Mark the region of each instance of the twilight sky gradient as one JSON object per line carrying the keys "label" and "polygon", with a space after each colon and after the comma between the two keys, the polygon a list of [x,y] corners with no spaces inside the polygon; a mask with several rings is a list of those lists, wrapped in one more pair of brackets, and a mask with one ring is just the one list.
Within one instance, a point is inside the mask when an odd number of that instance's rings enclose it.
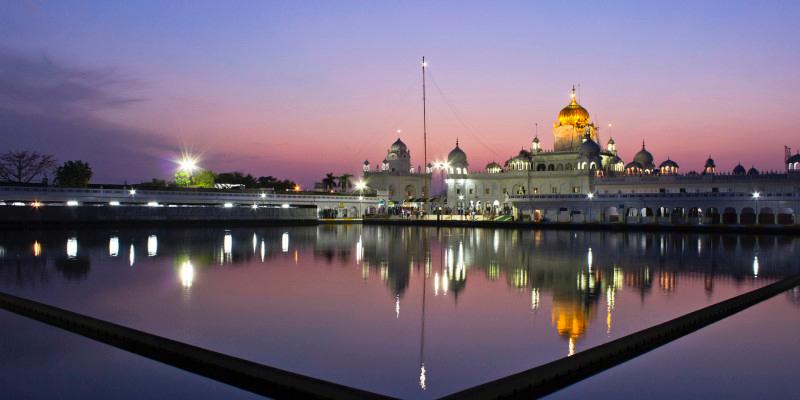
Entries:
{"label": "twilight sky gradient", "polygon": [[133,182],[172,175],[174,157],[185,147],[202,154],[202,166],[218,171],[235,170],[294,179],[307,186],[329,171],[357,173],[364,158],[378,164],[401,128],[401,137],[411,148],[414,165],[422,164],[421,98],[419,60],[424,54],[430,62],[429,111],[429,159],[444,158],[458,136],[473,169],[480,169],[491,160],[502,162],[530,143],[536,122],[546,148],[552,148],[551,126],[573,83],[581,83],[580,100],[601,127],[601,141],[607,141],[609,121],[623,159],[629,161],[645,138],[658,163],[670,155],[686,171],[699,168],[710,153],[720,169],[729,170],[739,161],[763,169],[782,169],[783,145],[800,148],[796,119],[800,96],[800,1],[574,2],[539,4],[532,2],[268,2],[260,1],[212,2],[4,1],[0,7],[0,150],[35,149],[56,154],[60,160],[83,158],[94,166],[96,182]]}

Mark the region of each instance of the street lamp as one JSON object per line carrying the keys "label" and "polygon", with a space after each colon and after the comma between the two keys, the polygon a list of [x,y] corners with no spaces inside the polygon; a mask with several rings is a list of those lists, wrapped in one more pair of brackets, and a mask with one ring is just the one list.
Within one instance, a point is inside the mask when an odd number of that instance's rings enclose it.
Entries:
{"label": "street lamp", "polygon": [[758,201],[760,197],[760,192],[756,191],[755,191],[752,196],[755,201],[755,209],[756,207],[755,214],[755,223],[758,224],[759,222],[759,210]]}

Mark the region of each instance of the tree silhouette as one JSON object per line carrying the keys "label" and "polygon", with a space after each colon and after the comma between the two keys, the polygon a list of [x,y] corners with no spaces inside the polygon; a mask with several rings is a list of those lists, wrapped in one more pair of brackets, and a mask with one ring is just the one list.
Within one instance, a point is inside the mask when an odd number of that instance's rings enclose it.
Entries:
{"label": "tree silhouette", "polygon": [[35,152],[23,151],[11,151],[0,156],[0,181],[20,183],[29,183],[38,177],[42,178],[46,178],[48,174],[52,172],[56,165],[56,161],[52,155],[46,155]]}

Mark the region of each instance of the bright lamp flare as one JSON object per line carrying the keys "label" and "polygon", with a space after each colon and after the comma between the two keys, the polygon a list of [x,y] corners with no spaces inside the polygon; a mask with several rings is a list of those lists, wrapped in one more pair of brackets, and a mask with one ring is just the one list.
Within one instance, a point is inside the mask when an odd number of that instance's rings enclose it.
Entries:
{"label": "bright lamp flare", "polygon": [[178,170],[185,172],[191,175],[195,171],[198,169],[198,161],[199,161],[197,157],[188,153],[184,152],[179,160],[175,161],[178,165]]}

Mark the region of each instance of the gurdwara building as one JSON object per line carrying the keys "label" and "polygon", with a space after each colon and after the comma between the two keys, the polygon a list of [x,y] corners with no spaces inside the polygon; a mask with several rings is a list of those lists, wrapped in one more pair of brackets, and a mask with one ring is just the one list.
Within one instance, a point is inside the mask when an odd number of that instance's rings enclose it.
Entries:
{"label": "gurdwara building", "polygon": [[[544,149],[538,137],[533,138],[528,148],[524,148],[501,164],[493,161],[480,171],[471,170],[466,153],[457,141],[444,166],[447,208],[453,213],[464,214],[495,215],[510,212],[517,219],[547,222],[687,223],[768,224],[795,223],[796,212],[800,207],[800,153],[791,154],[787,147],[784,153],[785,171],[761,171],[738,164],[730,172],[719,170],[710,155],[701,171],[682,173],[678,163],[669,158],[658,163],[643,141],[641,149],[627,163],[618,152],[615,140],[611,137],[601,147],[598,129],[587,110],[578,103],[573,87],[570,101],[558,114],[553,126],[554,148]],[[410,166],[410,152],[399,139],[392,146],[379,171],[371,172],[367,161],[364,165],[364,178],[372,188],[387,190],[395,202],[420,196],[423,187],[430,187],[431,173],[436,166],[428,165],[425,171],[414,171]]]}

